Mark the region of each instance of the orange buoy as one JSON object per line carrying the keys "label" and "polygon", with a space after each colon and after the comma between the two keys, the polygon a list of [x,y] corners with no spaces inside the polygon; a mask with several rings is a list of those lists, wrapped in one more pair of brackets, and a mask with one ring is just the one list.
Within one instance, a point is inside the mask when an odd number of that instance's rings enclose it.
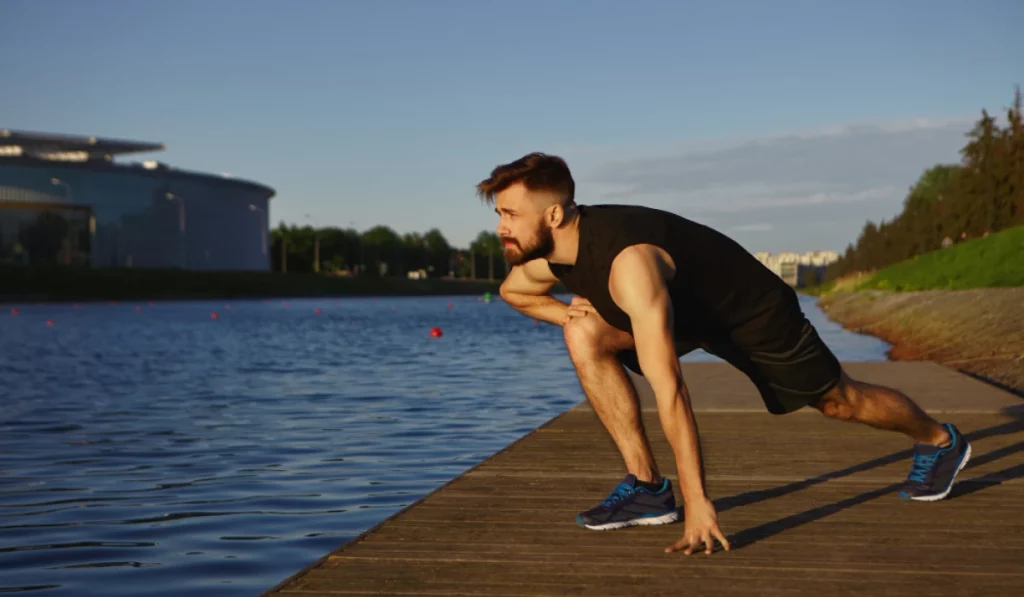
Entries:
{"label": "orange buoy", "polygon": [[137,305],[136,307],[135,305],[135,310],[136,312],[140,312],[142,311],[142,307]]}
{"label": "orange buoy", "polygon": [[51,319],[50,319],[46,321],[46,325],[49,327],[51,327],[55,325],[55,322]]}
{"label": "orange buoy", "polygon": [[443,332],[442,331],[439,327],[433,327],[430,331],[430,337],[437,338],[443,336]]}

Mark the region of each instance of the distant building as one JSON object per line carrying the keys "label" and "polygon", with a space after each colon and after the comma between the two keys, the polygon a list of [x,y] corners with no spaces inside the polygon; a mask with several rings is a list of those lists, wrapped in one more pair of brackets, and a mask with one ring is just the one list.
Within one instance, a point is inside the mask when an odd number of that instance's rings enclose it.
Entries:
{"label": "distant building", "polygon": [[276,191],[267,186],[222,175],[180,170],[159,162],[114,163],[114,156],[165,149],[163,144],[23,132],[0,129],[0,263],[34,265],[57,264],[102,267],[170,268],[213,270],[270,270],[268,206]]}
{"label": "distant building", "polygon": [[820,279],[826,267],[839,259],[839,254],[834,251],[812,251],[800,254],[793,252],[784,252],[776,254],[765,252],[758,252],[754,253],[755,258],[789,284],[797,287],[802,272],[808,269],[814,270]]}

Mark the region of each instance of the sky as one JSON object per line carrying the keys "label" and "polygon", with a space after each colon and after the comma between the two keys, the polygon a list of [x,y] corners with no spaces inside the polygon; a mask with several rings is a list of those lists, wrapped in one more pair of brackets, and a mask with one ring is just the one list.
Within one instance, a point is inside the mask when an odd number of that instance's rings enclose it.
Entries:
{"label": "sky", "polygon": [[255,180],[276,189],[269,221],[366,229],[382,223],[402,233],[439,228],[453,245],[464,247],[482,230],[494,230],[498,216],[475,196],[475,185],[496,166],[537,150],[565,157],[577,183],[577,202],[651,205],[709,224],[753,251],[844,250],[868,220],[889,219],[899,212],[907,190],[924,170],[937,163],[956,163],[967,132],[983,108],[1002,113],[1024,76],[1019,50],[1024,3],[1014,0],[686,1],[526,0],[306,0],[291,2],[255,0],[0,0],[0,128],[163,142],[167,150],[126,159],[158,159],[177,167]]}

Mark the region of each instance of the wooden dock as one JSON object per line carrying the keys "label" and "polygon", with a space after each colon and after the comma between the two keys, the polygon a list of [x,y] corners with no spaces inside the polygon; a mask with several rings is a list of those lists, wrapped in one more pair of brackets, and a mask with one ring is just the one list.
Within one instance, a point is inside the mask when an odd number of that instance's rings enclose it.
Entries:
{"label": "wooden dock", "polygon": [[[687,556],[662,550],[682,535],[683,524],[599,532],[578,528],[574,516],[602,500],[625,475],[621,458],[586,402],[563,414],[265,593],[276,596],[355,595],[620,596],[627,595],[1024,595],[1024,399],[928,362],[846,363],[852,376],[902,389],[940,420],[955,422],[973,443],[973,457],[950,498],[936,503],[904,502],[896,494],[910,467],[910,445],[904,436],[826,419],[811,409],[780,417],[765,412],[752,384],[725,363],[682,363],[691,392],[704,447],[709,492],[716,501],[721,526],[732,544],[732,551]],[[674,462],[647,387],[641,391],[645,422],[661,472],[675,481]]]}

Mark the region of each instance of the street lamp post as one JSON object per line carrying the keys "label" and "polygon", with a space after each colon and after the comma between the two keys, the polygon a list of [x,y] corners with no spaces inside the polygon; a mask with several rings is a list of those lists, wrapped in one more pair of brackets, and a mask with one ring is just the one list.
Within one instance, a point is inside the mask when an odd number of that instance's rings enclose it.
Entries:
{"label": "street lamp post", "polygon": [[170,201],[177,201],[179,208],[179,262],[182,269],[187,269],[187,249],[184,242],[185,238],[186,223],[185,218],[185,209],[184,202],[182,197],[168,191],[165,195],[166,199]]}
{"label": "street lamp post", "polygon": [[[67,194],[69,204],[75,203],[75,199],[72,193],[71,186],[66,180],[61,180],[55,176],[50,178],[50,184],[57,186],[64,186]],[[92,216],[92,211],[90,208],[89,213],[89,258],[91,263],[92,255],[93,237],[95,233],[96,229],[95,221]]]}
{"label": "street lamp post", "polygon": [[260,225],[259,229],[260,251],[262,251],[263,255],[266,255],[266,211],[255,204],[249,203],[249,211],[259,211],[259,221]]}
{"label": "street lamp post", "polygon": [[67,182],[53,176],[50,180],[51,184],[58,186],[62,186],[65,188],[67,196],[67,203],[73,203],[72,190],[70,186]]}

